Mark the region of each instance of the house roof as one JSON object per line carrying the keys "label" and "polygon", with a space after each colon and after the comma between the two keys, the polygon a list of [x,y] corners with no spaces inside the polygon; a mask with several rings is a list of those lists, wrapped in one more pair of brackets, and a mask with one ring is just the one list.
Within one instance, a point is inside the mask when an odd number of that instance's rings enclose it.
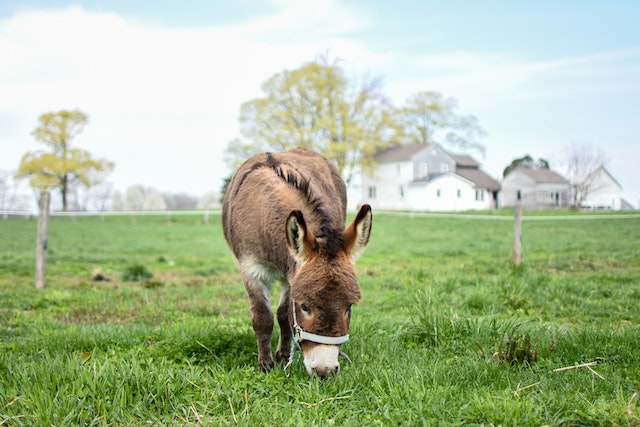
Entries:
{"label": "house roof", "polygon": [[420,143],[418,144],[414,144],[392,147],[383,151],[375,156],[375,160],[378,162],[385,162],[405,160],[410,160],[412,156],[423,149],[428,145]]}
{"label": "house roof", "polygon": [[599,169],[604,173],[609,176],[609,177],[616,185],[622,189],[622,186],[611,174],[604,166],[600,166]]}
{"label": "house roof", "polygon": [[470,181],[474,183],[475,187],[480,188],[485,188],[491,191],[498,191],[501,187],[498,181],[495,180],[482,170],[478,169],[471,168],[457,167],[455,173]]}
{"label": "house roof", "polygon": [[562,176],[556,172],[548,169],[534,169],[520,168],[513,171],[514,172],[520,172],[524,174],[537,183],[553,183],[568,184],[569,182]]}
{"label": "house roof", "polygon": [[476,160],[471,157],[467,155],[453,155],[452,153],[451,158],[452,156],[455,161],[458,168],[478,168],[479,164]]}

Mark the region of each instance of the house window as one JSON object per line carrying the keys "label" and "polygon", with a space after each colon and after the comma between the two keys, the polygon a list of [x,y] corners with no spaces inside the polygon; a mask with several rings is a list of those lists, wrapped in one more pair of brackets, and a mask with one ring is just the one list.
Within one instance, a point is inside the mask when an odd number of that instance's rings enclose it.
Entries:
{"label": "house window", "polygon": [[401,198],[404,198],[404,187],[405,186],[401,185],[400,184],[399,191]]}
{"label": "house window", "polygon": [[436,192],[436,194],[438,198],[441,197],[441,189],[437,189]]}
{"label": "house window", "polygon": [[377,195],[376,187],[374,186],[369,186],[368,189],[368,195],[370,199],[375,199]]}
{"label": "house window", "polygon": [[484,198],[485,193],[484,190],[476,190],[475,197],[476,201],[484,201],[485,197]]}
{"label": "house window", "polygon": [[460,198],[461,196],[461,191],[459,188],[457,191],[457,197]]}
{"label": "house window", "polygon": [[445,163],[444,163],[440,165],[440,172],[443,173],[448,173],[449,171],[449,165]]}

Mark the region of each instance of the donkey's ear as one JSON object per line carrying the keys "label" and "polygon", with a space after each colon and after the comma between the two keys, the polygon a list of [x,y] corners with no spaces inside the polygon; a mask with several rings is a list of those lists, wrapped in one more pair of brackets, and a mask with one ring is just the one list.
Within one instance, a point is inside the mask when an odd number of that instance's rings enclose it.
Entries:
{"label": "donkey's ear", "polygon": [[370,205],[363,204],[352,224],[346,229],[343,236],[346,253],[353,263],[362,254],[369,240],[372,226],[372,213]]}
{"label": "donkey's ear", "polygon": [[307,227],[302,212],[298,210],[294,210],[290,214],[286,222],[286,229],[287,245],[290,253],[295,260],[301,263],[305,263],[311,258],[316,246],[315,238]]}

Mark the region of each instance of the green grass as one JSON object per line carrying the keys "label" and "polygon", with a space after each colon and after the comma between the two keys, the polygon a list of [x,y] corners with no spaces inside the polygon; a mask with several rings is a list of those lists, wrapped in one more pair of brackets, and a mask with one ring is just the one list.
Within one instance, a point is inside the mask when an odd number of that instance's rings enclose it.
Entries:
{"label": "green grass", "polygon": [[[217,215],[206,225],[200,216],[51,218],[47,287],[37,292],[33,287],[35,220],[0,220],[0,425],[114,425],[502,425],[523,426],[640,425],[640,218],[548,219],[541,213],[523,223],[523,264],[514,267],[510,261],[513,222],[496,219],[386,216],[375,214],[371,243],[357,265],[363,301],[354,309],[350,341],[342,347],[354,364],[343,363],[339,376],[322,381],[308,377],[299,357],[291,368],[262,375],[255,367],[257,350],[238,270],[224,241]],[[126,275],[132,268],[149,273],[136,282]],[[91,280],[97,268],[108,281]]]}

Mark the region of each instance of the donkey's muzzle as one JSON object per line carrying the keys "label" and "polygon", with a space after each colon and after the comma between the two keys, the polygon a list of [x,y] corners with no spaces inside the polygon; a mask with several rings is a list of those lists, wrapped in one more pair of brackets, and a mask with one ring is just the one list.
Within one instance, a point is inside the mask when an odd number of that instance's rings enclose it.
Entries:
{"label": "donkey's muzzle", "polygon": [[319,345],[308,346],[303,350],[304,358],[304,364],[307,371],[310,376],[318,375],[321,378],[325,378],[328,376],[338,374],[340,367],[338,359],[340,351],[339,346],[335,345],[317,344]]}

